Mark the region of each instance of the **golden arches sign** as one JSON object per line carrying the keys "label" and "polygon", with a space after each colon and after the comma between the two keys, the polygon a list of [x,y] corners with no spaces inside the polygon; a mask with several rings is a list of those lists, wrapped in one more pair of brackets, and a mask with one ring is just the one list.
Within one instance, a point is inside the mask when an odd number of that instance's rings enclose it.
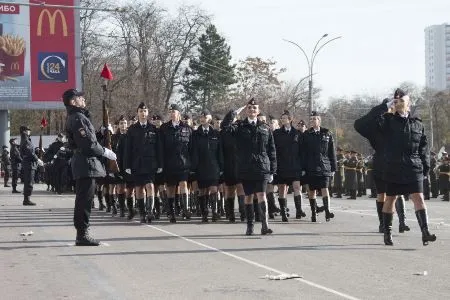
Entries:
{"label": "golden arches sign", "polygon": [[42,36],[42,23],[45,15],[47,17],[50,31],[49,34],[51,35],[55,35],[56,19],[57,16],[59,16],[61,21],[62,25],[63,36],[68,36],[68,32],[66,19],[64,14],[61,10],[57,9],[52,13],[47,9],[43,9],[40,14],[38,19],[37,28],[37,36]]}
{"label": "golden arches sign", "polygon": [[12,62],[10,69],[12,70],[16,70],[16,71],[20,70],[20,64],[17,62],[13,63]]}

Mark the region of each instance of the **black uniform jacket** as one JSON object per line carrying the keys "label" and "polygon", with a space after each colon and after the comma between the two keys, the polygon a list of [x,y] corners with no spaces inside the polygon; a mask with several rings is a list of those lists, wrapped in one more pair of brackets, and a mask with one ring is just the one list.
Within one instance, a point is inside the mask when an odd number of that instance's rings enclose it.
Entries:
{"label": "black uniform jacket", "polygon": [[155,174],[158,168],[162,168],[162,151],[159,130],[147,120],[147,124],[143,128],[139,122],[132,125],[128,128],[126,141],[124,165],[125,169],[131,169],[132,174]]}
{"label": "black uniform jacket", "polygon": [[125,157],[125,152],[127,140],[127,133],[123,133],[117,132],[114,136],[115,143],[113,143],[113,150],[116,154],[117,158],[117,163],[121,174],[123,174],[124,173],[126,168],[125,167],[124,163]]}
{"label": "black uniform jacket", "polygon": [[223,163],[224,165],[223,155],[219,131],[215,130],[210,126],[206,135],[202,126],[199,127],[193,134],[193,143],[192,166],[192,171],[195,172],[197,180],[218,180],[222,171],[223,173]]}
{"label": "black uniform jacket", "polygon": [[102,156],[104,152],[104,148],[97,142],[95,130],[89,118],[89,111],[85,109],[67,105],[66,134],[69,143],[69,147],[73,152],[73,156],[71,160],[71,166],[73,177],[76,181],[76,179],[92,177],[105,177],[106,173],[103,165],[99,160]]}
{"label": "black uniform jacket", "polygon": [[35,153],[35,148],[32,142],[30,136],[29,138],[26,134],[22,134],[21,136],[20,153],[22,157],[22,167],[25,168],[37,169],[38,163],[38,157]]}
{"label": "black uniform jacket", "polygon": [[428,144],[423,125],[420,119],[409,116],[405,118],[397,114],[386,114],[387,108],[386,104],[384,103],[372,109],[380,113],[373,123],[368,124],[369,132],[380,132],[384,138],[383,147],[383,178],[386,182],[405,184],[423,180],[423,176],[429,172],[430,164]]}
{"label": "black uniform jacket", "polygon": [[262,180],[266,179],[271,175],[276,174],[277,170],[276,150],[273,135],[268,125],[258,120],[255,125],[250,124],[247,119],[241,122],[231,124],[235,116],[235,111],[230,111],[224,118],[222,123],[223,129],[233,134],[236,139],[238,175],[239,179],[248,180]]}
{"label": "black uniform jacket", "polygon": [[229,179],[233,180],[237,180],[238,176],[237,159],[237,152],[236,139],[231,132],[227,131],[228,130],[223,130],[223,123],[221,123],[221,130],[220,132],[222,149],[224,161],[224,168],[223,166],[224,176],[225,180]]}
{"label": "black uniform jacket", "polygon": [[192,129],[185,123],[181,121],[178,126],[174,127],[171,120],[161,125],[160,130],[160,136],[162,144],[163,158],[163,171],[165,175],[172,174],[176,174],[189,173],[191,168],[192,142]]}
{"label": "black uniform jacket", "polygon": [[306,172],[307,176],[332,176],[332,173],[336,171],[336,156],[334,146],[333,138],[328,129],[321,127],[317,134],[312,127],[303,134],[303,164],[302,166]]}
{"label": "black uniform jacket", "polygon": [[11,151],[10,156],[12,164],[12,168],[15,169],[17,169],[19,164],[22,162],[22,158],[19,150],[19,146],[15,145],[11,145]]}
{"label": "black uniform jacket", "polygon": [[302,135],[299,131],[292,127],[290,129],[289,134],[286,130],[284,126],[280,128],[275,130],[273,133],[276,148],[277,164],[277,175],[282,178],[294,178],[299,179],[301,175],[302,167],[301,145]]}
{"label": "black uniform jacket", "polygon": [[45,163],[52,162],[50,161],[54,159],[54,157],[60,149],[64,144],[63,142],[57,140],[51,144],[50,145],[45,153],[43,157],[43,160]]}

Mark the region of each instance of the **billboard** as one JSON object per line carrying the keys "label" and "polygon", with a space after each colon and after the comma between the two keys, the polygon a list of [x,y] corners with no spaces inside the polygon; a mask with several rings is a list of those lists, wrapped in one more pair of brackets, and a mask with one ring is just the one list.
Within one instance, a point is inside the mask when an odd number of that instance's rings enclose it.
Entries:
{"label": "billboard", "polygon": [[80,60],[81,54],[79,38],[79,10],[62,6],[79,6],[79,0],[46,0],[44,5],[36,6],[34,0],[28,0],[29,6],[18,3],[28,3],[23,0],[18,0],[11,4],[0,3],[0,109],[54,109],[63,108],[61,101],[61,95],[67,89],[75,87],[81,89],[81,73]]}

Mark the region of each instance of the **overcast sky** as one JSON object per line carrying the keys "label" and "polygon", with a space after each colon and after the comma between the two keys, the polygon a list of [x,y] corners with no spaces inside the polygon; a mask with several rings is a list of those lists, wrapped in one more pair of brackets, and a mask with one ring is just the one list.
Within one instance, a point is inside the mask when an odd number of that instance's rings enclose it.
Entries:
{"label": "overcast sky", "polygon": [[318,39],[326,33],[331,37],[342,36],[342,39],[332,42],[323,48],[314,63],[315,85],[322,88],[321,100],[325,101],[332,96],[338,97],[364,93],[386,96],[397,85],[404,81],[410,81],[423,86],[425,81],[424,50],[424,27],[435,24],[450,23],[450,1],[446,0],[164,0],[157,3],[173,11],[182,4],[197,4],[213,17],[213,22],[232,48],[231,52],[234,60],[243,59],[248,56],[256,56],[275,59],[280,67],[286,67],[287,71],[283,77],[284,80],[297,80],[308,74],[306,60],[298,49],[282,40],[283,38],[295,41],[310,53]]}

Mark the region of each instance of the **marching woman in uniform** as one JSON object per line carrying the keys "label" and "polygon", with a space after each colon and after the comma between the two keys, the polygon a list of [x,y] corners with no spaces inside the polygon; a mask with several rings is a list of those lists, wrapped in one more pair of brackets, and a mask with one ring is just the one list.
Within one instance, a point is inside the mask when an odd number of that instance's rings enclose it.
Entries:
{"label": "marching woman in uniform", "polygon": [[208,208],[207,203],[211,203],[212,217],[212,221],[216,222],[219,218],[217,206],[218,202],[218,190],[219,178],[223,171],[223,157],[219,131],[215,130],[210,124],[212,117],[208,110],[204,110],[200,116],[200,122],[201,126],[193,133],[192,171],[194,172],[198,183],[199,192],[200,209],[202,213],[202,222],[208,222]]}
{"label": "marching woman in uniform", "polygon": [[[138,121],[129,128],[127,133],[124,166],[127,173],[132,175],[135,188],[135,193],[139,210],[141,223],[150,222],[153,220],[154,183],[155,174],[162,172],[162,154],[159,133],[156,127],[148,121],[148,108],[142,101],[137,108]],[[127,206],[132,213],[132,201],[128,201]]]}
{"label": "marching woman in uniform", "polygon": [[[268,125],[262,121],[258,120],[259,106],[252,97],[246,106],[234,111],[230,111],[224,118],[222,125],[223,130],[233,133],[236,139],[236,144],[238,156],[238,175],[242,183],[245,194],[245,212],[247,219],[247,228],[246,235],[253,235],[253,220],[254,216],[253,195],[256,194],[258,199],[258,211],[262,225],[261,232],[262,235],[271,234],[272,230],[268,226],[268,221],[266,191],[267,183],[272,182],[273,177],[276,173],[276,151],[273,136]],[[241,122],[232,124],[235,118],[245,107],[247,118]]]}
{"label": "marching woman in uniform", "polygon": [[274,139],[276,148],[277,160],[277,175],[275,181],[278,185],[279,197],[278,201],[280,206],[282,221],[284,222],[288,222],[287,209],[287,201],[286,197],[287,193],[287,187],[292,184],[294,191],[294,201],[296,209],[296,215],[301,217],[305,215],[301,207],[302,203],[301,194],[301,184],[300,180],[302,171],[301,141],[302,135],[299,131],[292,127],[292,118],[289,111],[285,110],[281,117],[281,121],[282,127],[274,131]]}
{"label": "marching woman in uniform", "polygon": [[[436,240],[436,236],[428,231],[428,218],[423,193],[423,176],[429,172],[430,165],[428,144],[423,125],[420,119],[410,116],[410,99],[402,90],[397,89],[392,100],[385,99],[382,104],[375,107],[366,116],[364,124],[367,129],[360,132],[363,136],[379,132],[383,137],[383,169],[382,178],[385,183],[386,199],[382,209],[384,236],[384,244],[393,246],[392,233],[392,226],[394,207],[398,195],[409,194],[414,204],[417,219],[422,232],[422,241],[424,246]],[[395,110],[395,114],[385,114],[391,106]],[[355,128],[359,128],[361,124],[355,123]]]}
{"label": "marching woman in uniform", "polygon": [[183,211],[183,217],[189,221],[191,215],[188,209],[189,201],[188,196],[189,192],[187,183],[191,169],[192,141],[192,128],[186,123],[181,121],[180,107],[176,104],[171,104],[169,108],[169,121],[161,125],[160,132],[162,146],[162,150],[164,154],[163,167],[167,189],[167,193],[170,222],[176,223],[175,200],[175,196],[178,186],[181,198],[181,204]]}
{"label": "marching woman in uniform", "polygon": [[119,203],[120,217],[125,217],[125,201],[127,194],[127,183],[128,175],[125,171],[124,165],[125,153],[127,134],[127,121],[125,117],[121,115],[118,121],[118,129],[114,137],[115,142],[114,149],[115,153],[116,153],[119,170],[118,178],[116,187],[117,197]]}
{"label": "marching woman in uniform", "polygon": [[[309,197],[312,215],[311,220],[316,223],[316,213],[325,211],[325,218],[327,222],[332,218],[334,218],[334,214],[329,209],[330,200],[328,187],[333,173],[336,171],[336,157],[333,140],[332,136],[328,129],[321,127],[321,118],[316,112],[312,112],[310,119],[311,128],[304,133],[302,149],[304,154],[304,158],[302,166],[306,172],[307,180],[309,187]],[[320,189],[323,200],[323,206],[318,208],[316,200],[316,191]]]}

